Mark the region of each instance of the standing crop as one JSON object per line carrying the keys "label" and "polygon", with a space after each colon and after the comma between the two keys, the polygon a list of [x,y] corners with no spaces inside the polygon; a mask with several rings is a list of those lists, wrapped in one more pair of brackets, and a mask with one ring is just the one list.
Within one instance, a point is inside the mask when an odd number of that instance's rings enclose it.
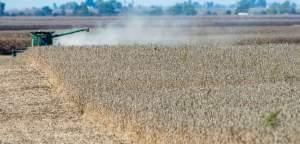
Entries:
{"label": "standing crop", "polygon": [[[290,79],[294,82],[289,82],[287,76],[299,77],[299,60],[298,56],[299,46],[290,44],[267,44],[263,45],[249,45],[245,46],[203,45],[178,45],[174,46],[152,45],[130,45],[79,47],[58,47],[32,48],[25,54],[27,59],[31,59],[42,67],[51,77],[58,90],[62,91],[69,96],[71,100],[78,104],[83,114],[98,113],[97,121],[101,121],[113,129],[127,134],[143,143],[254,143],[274,143],[278,138],[283,142],[296,143],[300,129],[299,106],[299,91],[297,87],[299,83],[298,79]],[[261,115],[278,107],[284,105],[285,111],[277,122],[277,113],[272,114],[265,119],[269,125],[274,125],[280,122],[276,130],[270,131],[261,126]],[[272,133],[279,131],[283,134],[278,136]]]}

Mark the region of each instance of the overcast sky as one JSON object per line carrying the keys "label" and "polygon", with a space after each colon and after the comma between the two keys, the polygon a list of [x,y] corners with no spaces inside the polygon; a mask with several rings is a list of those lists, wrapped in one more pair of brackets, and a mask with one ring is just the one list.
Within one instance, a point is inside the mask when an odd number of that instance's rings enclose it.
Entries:
{"label": "overcast sky", "polygon": [[[55,3],[60,4],[70,1],[75,1],[80,2],[85,0],[0,0],[1,1],[6,3],[7,5],[7,9],[21,8],[25,8],[38,7],[46,5],[52,5],[55,1]],[[144,5],[169,5],[173,4],[177,2],[182,2],[186,0],[135,0],[136,5],[137,4]],[[209,1],[212,1],[223,4],[231,4],[236,2],[239,0],[194,0],[192,1],[197,1],[201,3]],[[286,1],[284,0],[267,0],[270,2],[276,1],[279,2]],[[125,0],[117,0],[122,2]],[[132,0],[126,0],[128,2]],[[293,0],[296,1],[300,1],[300,0]]]}

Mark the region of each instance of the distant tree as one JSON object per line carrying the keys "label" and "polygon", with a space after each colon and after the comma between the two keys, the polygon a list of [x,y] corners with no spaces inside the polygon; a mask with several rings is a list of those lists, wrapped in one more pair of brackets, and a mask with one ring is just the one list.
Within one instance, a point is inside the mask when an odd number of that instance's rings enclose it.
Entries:
{"label": "distant tree", "polygon": [[199,9],[203,6],[201,4],[197,2],[193,2],[192,4],[194,8]]}
{"label": "distant tree", "polygon": [[94,0],[86,0],[85,2],[86,6],[91,7],[95,7],[95,3]]}
{"label": "distant tree", "polygon": [[257,7],[266,8],[267,6],[267,1],[265,0],[256,0],[255,5]]}
{"label": "distant tree", "polygon": [[290,13],[293,14],[297,14],[297,7],[298,7],[296,3],[292,3],[290,9]]}
{"label": "distant tree", "polygon": [[205,15],[213,15],[213,13],[209,10],[207,11],[206,11]]}
{"label": "distant tree", "polygon": [[297,10],[297,5],[294,3],[289,2],[291,1],[284,1],[286,2],[281,3],[283,4],[275,2],[271,4],[268,10],[268,13],[271,14],[295,14],[297,13],[296,8]]}
{"label": "distant tree", "polygon": [[214,7],[214,2],[206,2],[205,6],[206,6],[207,9],[210,9]]}
{"label": "distant tree", "polygon": [[122,9],[122,3],[119,2],[115,0],[104,1],[102,0],[97,0],[95,4],[96,8],[97,8],[100,15],[116,15],[120,13]]}
{"label": "distant tree", "polygon": [[296,12],[297,5],[294,3],[289,2],[291,1],[286,1],[282,3],[281,8],[281,13],[295,14]]}
{"label": "distant tree", "polygon": [[61,8],[61,15],[64,16],[66,15],[66,9],[65,8]]}
{"label": "distant tree", "polygon": [[0,3],[0,16],[3,16],[5,12],[5,3],[1,2]]}
{"label": "distant tree", "polygon": [[207,11],[206,11],[205,15],[209,16],[213,16],[218,15],[217,12],[214,12],[210,10],[209,10]]}
{"label": "distant tree", "polygon": [[197,11],[195,7],[193,7],[195,6],[191,4],[193,3],[184,3],[184,15],[196,15],[197,13]]}
{"label": "distant tree", "polygon": [[267,1],[265,0],[241,0],[237,3],[236,12],[237,13],[244,12],[248,12],[250,8],[266,8],[267,6]]}
{"label": "distant tree", "polygon": [[53,3],[53,9],[58,9],[58,7],[56,3]]}
{"label": "distant tree", "polygon": [[[33,7],[35,8],[32,8],[33,14],[35,16],[45,16],[43,11],[41,9],[37,8]],[[18,13],[18,15],[19,15],[19,14]]]}
{"label": "distant tree", "polygon": [[195,3],[190,2],[192,1],[187,1],[189,2],[178,3],[173,6],[170,7],[167,11],[168,14],[173,15],[196,15],[197,13],[196,6],[198,5],[194,5]]}
{"label": "distant tree", "polygon": [[48,16],[52,15],[52,11],[54,11],[48,6],[44,6],[44,8],[43,6],[41,10],[42,12],[43,17],[44,16]]}
{"label": "distant tree", "polygon": [[271,14],[280,14],[281,12],[280,8],[281,10],[281,4],[276,2],[275,2],[271,4],[268,10],[268,13]]}
{"label": "distant tree", "polygon": [[237,13],[242,12],[248,12],[250,8],[251,8],[255,6],[255,0],[240,0],[237,5],[236,13],[237,11]]}
{"label": "distant tree", "polygon": [[183,6],[181,4],[177,4],[173,6],[168,9],[168,13],[172,15],[182,15],[184,10]]}
{"label": "distant tree", "polygon": [[232,11],[230,10],[226,10],[225,14],[228,15],[232,15]]}
{"label": "distant tree", "polygon": [[75,15],[82,16],[90,16],[91,14],[89,11],[88,7],[85,3],[81,3],[81,5],[78,5],[80,6],[76,9],[75,14]]}

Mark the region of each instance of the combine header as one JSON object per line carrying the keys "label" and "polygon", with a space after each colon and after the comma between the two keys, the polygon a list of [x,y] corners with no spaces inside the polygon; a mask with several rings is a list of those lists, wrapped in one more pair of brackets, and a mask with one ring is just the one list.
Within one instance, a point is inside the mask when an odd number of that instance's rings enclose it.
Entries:
{"label": "combine header", "polygon": [[86,29],[81,29],[69,32],[67,32],[59,34],[55,34],[55,32],[40,31],[36,32],[31,32],[32,36],[32,47],[37,46],[48,46],[53,45],[53,39],[58,37],[62,37],[63,36],[72,34],[85,31],[85,32],[89,32],[91,30],[88,28],[84,28]]}

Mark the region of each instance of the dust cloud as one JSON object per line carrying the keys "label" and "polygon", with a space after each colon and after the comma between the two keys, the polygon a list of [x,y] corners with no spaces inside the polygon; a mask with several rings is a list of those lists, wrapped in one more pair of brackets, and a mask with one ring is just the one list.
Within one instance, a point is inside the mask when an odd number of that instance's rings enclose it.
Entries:
{"label": "dust cloud", "polygon": [[99,26],[93,29],[88,33],[84,32],[62,37],[56,39],[56,45],[65,45],[69,46],[72,45],[76,46],[85,45],[107,45],[130,44],[147,44],[152,43],[157,44],[167,44],[178,43],[183,42],[189,39],[189,36],[182,27],[177,26],[182,24],[175,21],[161,20],[163,19],[155,20],[150,18],[134,17],[132,18],[128,18],[111,22],[107,22],[104,26],[103,23],[105,22],[99,22]]}

